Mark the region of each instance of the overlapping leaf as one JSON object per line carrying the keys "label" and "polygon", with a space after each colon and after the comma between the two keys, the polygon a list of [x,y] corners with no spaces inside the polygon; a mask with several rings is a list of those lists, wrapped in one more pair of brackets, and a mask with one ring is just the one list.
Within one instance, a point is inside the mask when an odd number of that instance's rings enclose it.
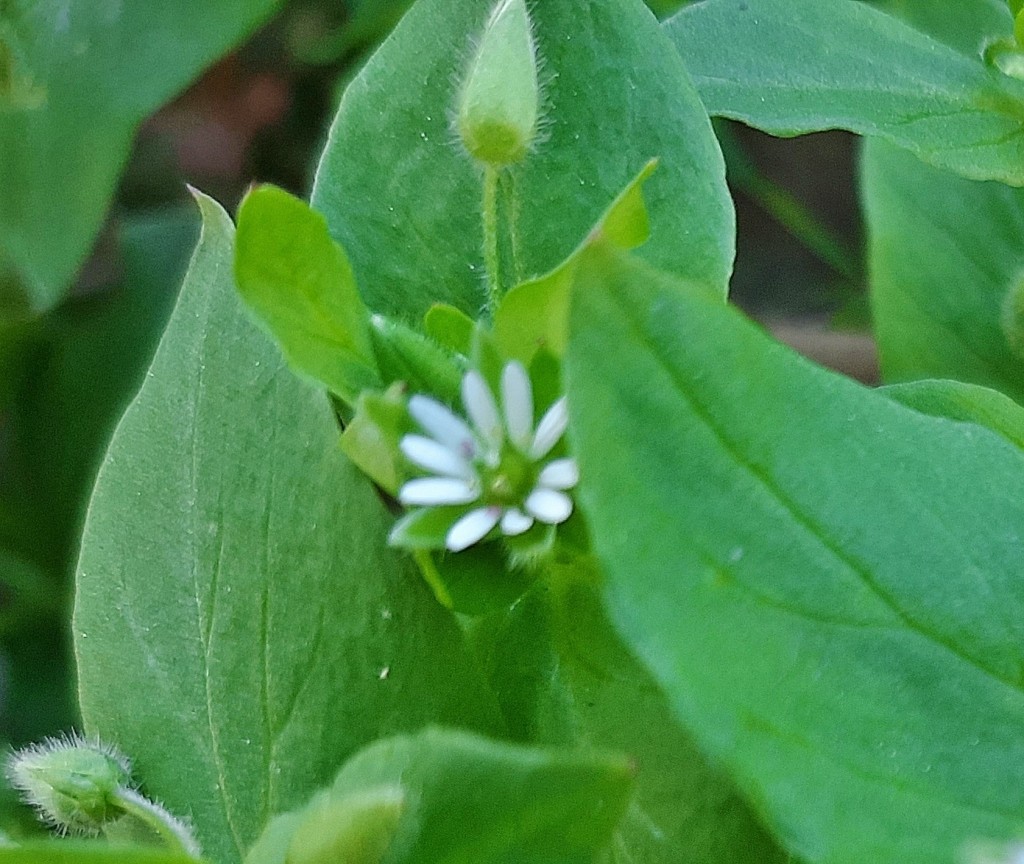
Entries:
{"label": "overlapping leaf", "polygon": [[567,364],[574,437],[583,480],[580,493],[608,579],[608,603],[623,636],[665,689],[679,718],[724,762],[793,852],[808,861],[835,864],[955,864],[968,840],[1014,838],[1024,827],[1024,789],[1019,782],[1024,756],[1024,619],[1021,586],[1024,575],[1024,455],[1008,441],[977,425],[924,416],[796,357],[723,305],[610,249],[597,247],[587,255],[574,288]]}
{"label": "overlapping leaf", "polygon": [[225,213],[209,199],[201,199],[205,228],[174,315],[142,390],[119,426],[100,473],[84,532],[74,624],[82,710],[87,729],[117,743],[134,757],[139,778],[171,811],[191,816],[205,852],[220,864],[237,863],[272,814],[295,806],[328,781],[344,757],[378,736],[433,721],[488,728],[494,715],[452,619],[436,604],[415,570],[384,545],[388,516],[372,491],[338,451],[336,426],[325,394],[297,380],[241,306],[232,283],[232,227]]}
{"label": "overlapping leaf", "polygon": [[1003,323],[1003,309],[1008,295],[1024,277],[1024,192],[995,183],[972,182],[926,166],[908,154],[878,141],[867,144],[863,160],[862,186],[869,233],[869,266],[874,323],[884,375],[892,381],[931,377],[944,377],[992,387],[1024,402],[1024,358],[1015,353]]}
{"label": "overlapping leaf", "polygon": [[[515,275],[525,277],[547,272],[565,258],[620,190],[653,157],[664,156],[663,166],[650,185],[651,220],[656,230],[643,254],[671,271],[723,285],[731,268],[733,215],[723,182],[723,164],[709,124],[680,59],[640,0],[573,0],[532,5],[546,91],[545,133],[523,165],[513,170],[515,204],[502,210],[515,218]],[[346,91],[320,166],[312,199],[351,258],[357,281],[371,310],[418,320],[433,302],[449,302],[476,316],[484,299],[479,176],[470,159],[462,153],[448,125],[460,72],[493,4],[488,0],[425,0],[419,1]]]}
{"label": "overlapping leaf", "polygon": [[[977,50],[967,55],[916,30],[896,18],[855,0],[709,0],[687,7],[663,25],[679,49],[710,114],[736,119],[779,136],[837,128],[886,139],[935,165],[975,179],[993,179],[1024,186],[1024,84],[986,65]],[[1007,31],[1011,27],[1008,11],[1004,15]]]}

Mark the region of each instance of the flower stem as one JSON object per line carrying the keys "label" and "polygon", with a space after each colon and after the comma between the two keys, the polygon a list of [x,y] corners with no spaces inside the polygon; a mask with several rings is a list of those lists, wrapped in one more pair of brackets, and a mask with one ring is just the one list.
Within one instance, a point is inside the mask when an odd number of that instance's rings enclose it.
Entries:
{"label": "flower stem", "polygon": [[499,169],[487,163],[484,168],[482,210],[484,258],[487,281],[487,304],[488,310],[492,315],[502,295],[499,252],[498,229],[498,201]]}
{"label": "flower stem", "polygon": [[504,176],[505,208],[511,260],[514,284],[520,283],[523,279],[522,267],[519,252],[518,222],[519,208],[519,202],[515,187],[515,174],[511,171],[507,171]]}
{"label": "flower stem", "polygon": [[175,818],[163,808],[131,789],[120,786],[112,797],[113,801],[125,814],[133,817],[145,825],[161,838],[168,849],[198,860],[200,852],[197,842],[185,825]]}

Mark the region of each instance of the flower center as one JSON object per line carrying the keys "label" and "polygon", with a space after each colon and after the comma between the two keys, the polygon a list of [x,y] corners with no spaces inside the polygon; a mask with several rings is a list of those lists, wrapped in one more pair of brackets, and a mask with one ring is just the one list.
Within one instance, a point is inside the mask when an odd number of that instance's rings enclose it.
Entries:
{"label": "flower center", "polygon": [[536,468],[529,459],[511,447],[506,445],[502,450],[501,456],[496,467],[479,466],[482,485],[482,497],[485,504],[509,507],[521,505],[536,483]]}

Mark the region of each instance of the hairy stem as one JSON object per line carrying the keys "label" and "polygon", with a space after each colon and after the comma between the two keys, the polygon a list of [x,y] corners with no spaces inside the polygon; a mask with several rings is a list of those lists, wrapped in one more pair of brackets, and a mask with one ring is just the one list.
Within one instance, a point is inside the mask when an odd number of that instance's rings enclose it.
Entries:
{"label": "hairy stem", "polygon": [[487,282],[487,306],[489,313],[493,314],[502,295],[498,231],[498,190],[500,173],[499,169],[487,164],[484,168],[482,210],[484,259]]}
{"label": "hairy stem", "polygon": [[169,850],[181,853],[192,858],[198,858],[200,853],[197,842],[185,825],[174,817],[163,808],[135,791],[125,787],[119,787],[113,798],[115,804],[126,814],[138,820],[152,830],[162,839]]}

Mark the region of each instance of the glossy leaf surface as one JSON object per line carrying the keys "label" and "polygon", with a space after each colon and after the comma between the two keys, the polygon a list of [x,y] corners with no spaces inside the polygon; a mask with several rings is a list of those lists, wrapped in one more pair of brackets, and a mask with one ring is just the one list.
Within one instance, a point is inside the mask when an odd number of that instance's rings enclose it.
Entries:
{"label": "glossy leaf surface", "polygon": [[[731,268],[733,215],[723,178],[723,164],[710,125],[678,56],[640,0],[573,0],[531,5],[545,83],[545,135],[522,165],[512,171],[514,205],[503,195],[505,221],[514,210],[517,240],[506,284],[546,272],[562,262],[629,180],[653,157],[665,157],[648,190],[654,239],[644,247],[644,256],[675,272],[723,285]],[[455,142],[448,123],[460,74],[492,5],[491,0],[425,0],[417,3],[346,91],[317,175],[311,203],[326,216],[332,233],[349,252],[360,288],[371,310],[418,321],[434,302],[450,303],[476,317],[484,303],[480,180],[476,168]],[[506,243],[502,252],[510,265],[514,250]]]}
{"label": "glossy leaf surface", "polygon": [[745,321],[739,313],[604,246],[587,255],[574,287],[567,369],[574,438],[581,471],[580,499],[608,577],[607,600],[621,634],[666,690],[677,715],[727,767],[793,853],[806,861],[834,864],[955,864],[967,840],[1013,838],[1024,822],[1024,790],[1018,781],[1024,758],[1024,625],[1020,590],[1024,544],[1024,454],[986,428],[922,415],[800,358]]}
{"label": "glossy leaf surface", "polygon": [[664,25],[683,57],[710,114],[732,118],[780,136],[837,128],[884,138],[935,165],[975,179],[993,179],[1024,186],[1024,84],[986,66],[977,52],[967,55],[866,4],[852,0],[709,0],[686,7]]}
{"label": "glossy leaf surface", "polygon": [[171,811],[190,815],[205,852],[221,864],[239,861],[271,815],[304,802],[354,750],[379,736],[434,721],[489,729],[494,715],[452,618],[436,604],[414,568],[384,545],[390,519],[372,490],[339,453],[337,427],[325,394],[295,378],[241,305],[232,285],[232,225],[211,199],[199,198],[205,225],[176,309],[143,388],[119,425],[98,479],[84,531],[74,623],[82,711],[88,731],[113,741],[134,757],[138,777]]}

